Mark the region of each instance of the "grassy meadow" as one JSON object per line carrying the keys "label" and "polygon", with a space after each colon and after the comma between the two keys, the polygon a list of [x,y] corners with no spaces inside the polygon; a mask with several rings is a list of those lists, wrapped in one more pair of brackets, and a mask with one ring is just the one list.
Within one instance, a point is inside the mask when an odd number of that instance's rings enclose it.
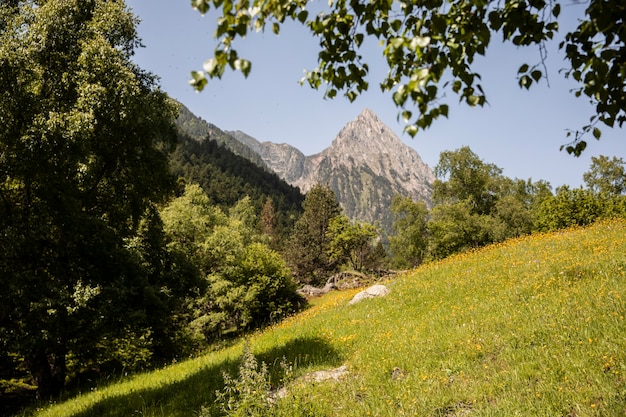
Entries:
{"label": "grassy meadow", "polygon": [[[421,266],[386,283],[392,292],[384,298],[370,299],[354,305],[346,304],[357,291],[334,292],[313,301],[311,307],[302,313],[226,347],[162,369],[98,387],[55,405],[44,406],[25,414],[39,417],[138,416],[197,417],[203,404],[212,415],[220,415],[215,402],[215,391],[223,387],[222,371],[234,374],[245,342],[259,359],[267,364],[276,384],[282,371],[278,364],[282,359],[292,370],[285,379],[287,394],[270,408],[268,415],[285,416],[555,416],[626,416],[626,221],[605,221],[590,227],[529,236]],[[300,377],[316,370],[337,368],[345,364],[349,372],[341,381],[306,382]]]}

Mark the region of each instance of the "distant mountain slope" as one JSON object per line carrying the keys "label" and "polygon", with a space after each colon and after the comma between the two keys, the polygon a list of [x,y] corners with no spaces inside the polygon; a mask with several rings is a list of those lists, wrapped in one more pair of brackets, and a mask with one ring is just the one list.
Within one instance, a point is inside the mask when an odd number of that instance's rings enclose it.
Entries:
{"label": "distant mountain slope", "polygon": [[208,138],[227,148],[233,153],[253,162],[255,164],[266,169],[269,169],[256,150],[253,150],[246,144],[239,140],[235,140],[228,132],[223,131],[214,125],[193,114],[187,107],[180,103],[180,112],[176,124],[186,135],[198,141],[202,141]]}
{"label": "distant mountain slope", "polygon": [[199,183],[215,204],[228,208],[245,196],[249,196],[259,211],[269,196],[273,201],[278,223],[283,232],[287,232],[293,221],[302,210],[302,202],[304,197],[298,188],[287,183],[267,167],[258,154],[225,132],[195,116],[187,109],[183,107],[177,123],[179,130],[179,144],[171,159],[171,166],[175,174],[183,178],[189,183]]}
{"label": "distant mountain slope", "polygon": [[[310,174],[313,166],[309,158],[296,148],[287,144],[279,144],[271,142],[261,142],[241,131],[230,131],[229,134],[247,146],[259,155],[263,162],[264,166],[268,166],[272,171],[277,173],[284,180],[291,184],[301,183],[302,178],[307,178]],[[305,188],[300,188],[306,192],[316,183],[313,183]]]}
{"label": "distant mountain slope", "polygon": [[371,222],[379,222],[386,230],[390,230],[392,219],[389,209],[393,196],[397,194],[410,197],[417,201],[424,201],[430,205],[433,182],[435,178],[431,168],[426,165],[416,151],[403,143],[390,128],[383,124],[371,110],[365,109],[358,117],[343,128],[328,148],[316,155],[306,156],[290,145],[267,142],[262,143],[242,132],[230,132],[232,136],[259,154],[267,166],[273,170],[284,180],[306,192],[316,183],[329,184],[337,196],[340,203],[350,218]]}

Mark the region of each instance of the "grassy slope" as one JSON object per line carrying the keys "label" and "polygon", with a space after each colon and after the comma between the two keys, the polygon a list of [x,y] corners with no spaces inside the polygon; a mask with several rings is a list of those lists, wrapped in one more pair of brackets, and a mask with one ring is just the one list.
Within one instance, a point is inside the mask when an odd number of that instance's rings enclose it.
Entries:
{"label": "grassy slope", "polygon": [[[336,292],[316,301],[312,308],[249,339],[256,356],[271,366],[284,356],[294,367],[295,376],[317,369],[329,369],[345,364],[351,373],[340,382],[297,383],[288,384],[289,396],[278,402],[274,410],[277,415],[378,416],[416,415],[421,416],[626,416],[626,222],[614,221],[586,228],[524,238],[423,266],[389,283],[390,295],[351,306],[346,303],[355,292]],[[39,416],[195,416],[204,402],[211,402],[215,390],[220,388],[222,370],[235,367],[242,348],[241,344],[98,390],[35,414]],[[403,379],[391,379],[391,371],[397,366],[405,371]]]}

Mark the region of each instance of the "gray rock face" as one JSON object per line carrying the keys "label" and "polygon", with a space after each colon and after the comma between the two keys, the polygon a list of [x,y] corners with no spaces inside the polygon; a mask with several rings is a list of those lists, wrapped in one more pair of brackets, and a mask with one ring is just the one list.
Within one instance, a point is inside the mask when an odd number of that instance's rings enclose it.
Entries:
{"label": "gray rock face", "polygon": [[[306,157],[303,153],[293,146],[286,144],[278,144],[271,142],[261,142],[241,131],[231,131],[230,135],[244,144],[259,155],[267,166],[279,175],[280,178],[294,186],[300,186],[296,184],[302,177],[308,177],[312,166],[310,159]],[[303,192],[306,190],[300,187]]]}
{"label": "gray rock face", "polygon": [[343,128],[328,148],[316,155],[306,156],[290,145],[267,142],[262,143],[241,132],[229,132],[259,154],[268,167],[276,172],[282,179],[306,192],[318,183],[328,184],[335,193],[348,218],[372,223],[379,222],[383,228],[389,230],[392,220],[389,210],[393,196],[397,194],[430,204],[433,184],[435,178],[431,168],[424,163],[416,151],[402,142],[389,127],[383,124],[371,110],[365,109],[358,117]]}

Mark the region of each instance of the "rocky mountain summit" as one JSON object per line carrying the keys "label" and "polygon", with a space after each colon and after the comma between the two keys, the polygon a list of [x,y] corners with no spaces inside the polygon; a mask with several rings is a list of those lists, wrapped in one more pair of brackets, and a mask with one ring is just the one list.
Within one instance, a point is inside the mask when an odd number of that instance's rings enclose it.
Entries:
{"label": "rocky mountain summit", "polygon": [[410,197],[415,200],[430,203],[432,187],[435,177],[430,167],[424,163],[416,151],[402,142],[389,127],[382,123],[378,117],[369,109],[365,109],[356,119],[348,123],[339,133],[330,146],[318,154],[306,156],[291,145],[268,142],[260,142],[240,131],[229,133],[258,154],[269,168],[276,172],[282,179],[306,192],[317,183],[328,184],[335,193],[347,216],[353,219],[374,223],[379,222],[383,228],[389,230],[392,220],[389,210],[393,196],[397,194]]}

